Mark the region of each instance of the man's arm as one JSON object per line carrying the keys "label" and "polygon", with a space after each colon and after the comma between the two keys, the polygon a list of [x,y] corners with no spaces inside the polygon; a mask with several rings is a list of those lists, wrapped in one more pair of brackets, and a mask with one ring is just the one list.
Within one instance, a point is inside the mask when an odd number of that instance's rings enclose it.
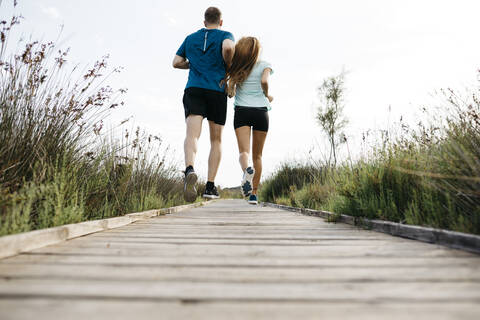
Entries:
{"label": "man's arm", "polygon": [[271,103],[274,97],[270,96],[268,90],[269,90],[269,86],[268,82],[270,73],[271,73],[272,69],[268,68],[265,68],[262,74],[261,81],[261,86],[264,94],[268,99]]}
{"label": "man's arm", "polygon": [[226,67],[230,67],[234,55],[235,47],[235,42],[230,39],[225,39],[222,44],[222,55],[226,65],[228,66]]}
{"label": "man's arm", "polygon": [[173,60],[172,64],[174,68],[183,69],[189,69],[189,62],[186,60],[187,59],[178,55],[175,55],[174,59]]}

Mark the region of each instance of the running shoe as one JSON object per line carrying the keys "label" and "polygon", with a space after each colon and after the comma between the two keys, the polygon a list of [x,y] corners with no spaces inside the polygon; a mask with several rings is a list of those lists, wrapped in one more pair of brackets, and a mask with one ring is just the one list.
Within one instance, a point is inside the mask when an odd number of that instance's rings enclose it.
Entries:
{"label": "running shoe", "polygon": [[250,195],[252,191],[252,181],[254,176],[255,170],[251,167],[247,167],[244,172],[244,173],[241,184],[241,190],[244,197],[246,197]]}
{"label": "running shoe", "polygon": [[220,198],[219,194],[216,187],[214,185],[213,187],[208,189],[206,187],[204,194],[203,193],[203,198],[212,199],[216,199]]}
{"label": "running shoe", "polygon": [[256,195],[252,194],[249,196],[248,203],[251,204],[256,205],[258,204],[258,200]]}
{"label": "running shoe", "polygon": [[196,183],[198,178],[194,170],[190,169],[185,172],[184,185],[184,197],[185,201],[189,202],[193,202],[195,201],[197,196]]}

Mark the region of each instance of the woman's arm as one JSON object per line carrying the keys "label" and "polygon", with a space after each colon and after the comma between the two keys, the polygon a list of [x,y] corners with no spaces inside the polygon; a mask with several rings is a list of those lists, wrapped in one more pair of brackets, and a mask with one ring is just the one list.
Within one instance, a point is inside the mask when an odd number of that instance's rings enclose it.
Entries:
{"label": "woman's arm", "polygon": [[273,101],[273,97],[269,95],[268,91],[269,89],[269,83],[268,85],[269,76],[272,70],[269,68],[265,68],[262,74],[261,82],[261,86],[264,94],[268,99],[271,103]]}
{"label": "woman's arm", "polygon": [[222,43],[222,55],[224,60],[227,67],[228,69],[231,65],[234,54],[235,48],[235,44],[232,40],[228,39],[225,39]]}

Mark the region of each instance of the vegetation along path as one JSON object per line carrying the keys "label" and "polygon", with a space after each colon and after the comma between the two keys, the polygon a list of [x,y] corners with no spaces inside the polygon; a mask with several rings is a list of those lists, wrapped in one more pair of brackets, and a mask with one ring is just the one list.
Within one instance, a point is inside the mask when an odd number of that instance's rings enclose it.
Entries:
{"label": "vegetation along path", "polygon": [[317,218],[277,209],[249,205],[241,200],[222,200],[198,208],[134,223],[120,228],[94,234],[6,259],[0,260],[0,319],[7,319],[210,319],[244,319],[259,318],[282,319],[319,319],[323,317],[343,319],[478,319],[480,312],[480,256],[469,253],[364,230],[342,224],[332,224]]}

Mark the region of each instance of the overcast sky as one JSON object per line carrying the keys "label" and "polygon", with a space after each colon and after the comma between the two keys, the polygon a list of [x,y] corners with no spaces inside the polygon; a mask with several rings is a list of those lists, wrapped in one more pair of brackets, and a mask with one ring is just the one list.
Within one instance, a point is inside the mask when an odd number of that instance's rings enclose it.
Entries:
{"label": "overcast sky", "polygon": [[[458,88],[475,84],[480,62],[480,42],[478,41],[480,2],[475,0],[408,0],[250,1],[227,1],[81,0],[20,0],[15,11],[25,17],[21,27],[22,32],[46,40],[55,39],[60,25],[64,24],[61,45],[71,48],[70,62],[89,63],[108,52],[111,57],[111,64],[125,67],[124,72],[112,79],[113,86],[128,87],[127,105],[114,113],[112,120],[117,121],[132,116],[135,124],[155,134],[160,134],[177,152],[173,155],[181,163],[183,158],[184,120],[182,98],[188,72],[172,69],[171,60],[186,35],[203,27],[203,13],[208,6],[215,5],[223,11],[224,29],[232,32],[237,39],[243,36],[257,36],[264,47],[263,59],[270,61],[276,73],[271,77],[271,94],[275,97],[270,114],[270,128],[264,151],[264,169],[267,176],[284,160],[305,158],[311,148],[315,157],[322,153],[323,138],[314,118],[316,89],[325,77],[337,74],[344,68],[349,72],[346,80],[347,96],[345,112],[350,121],[347,133],[351,141],[355,141],[363,130],[383,128],[401,116],[416,121],[418,106],[431,103],[430,94],[439,88],[450,87]],[[233,128],[233,106],[230,100],[227,121],[224,133],[224,154],[216,182],[223,186],[239,185],[241,174],[237,160],[238,154]],[[208,127],[205,122],[195,169],[205,178],[208,153]],[[9,0],[3,0],[1,17],[5,17],[12,12]]]}

